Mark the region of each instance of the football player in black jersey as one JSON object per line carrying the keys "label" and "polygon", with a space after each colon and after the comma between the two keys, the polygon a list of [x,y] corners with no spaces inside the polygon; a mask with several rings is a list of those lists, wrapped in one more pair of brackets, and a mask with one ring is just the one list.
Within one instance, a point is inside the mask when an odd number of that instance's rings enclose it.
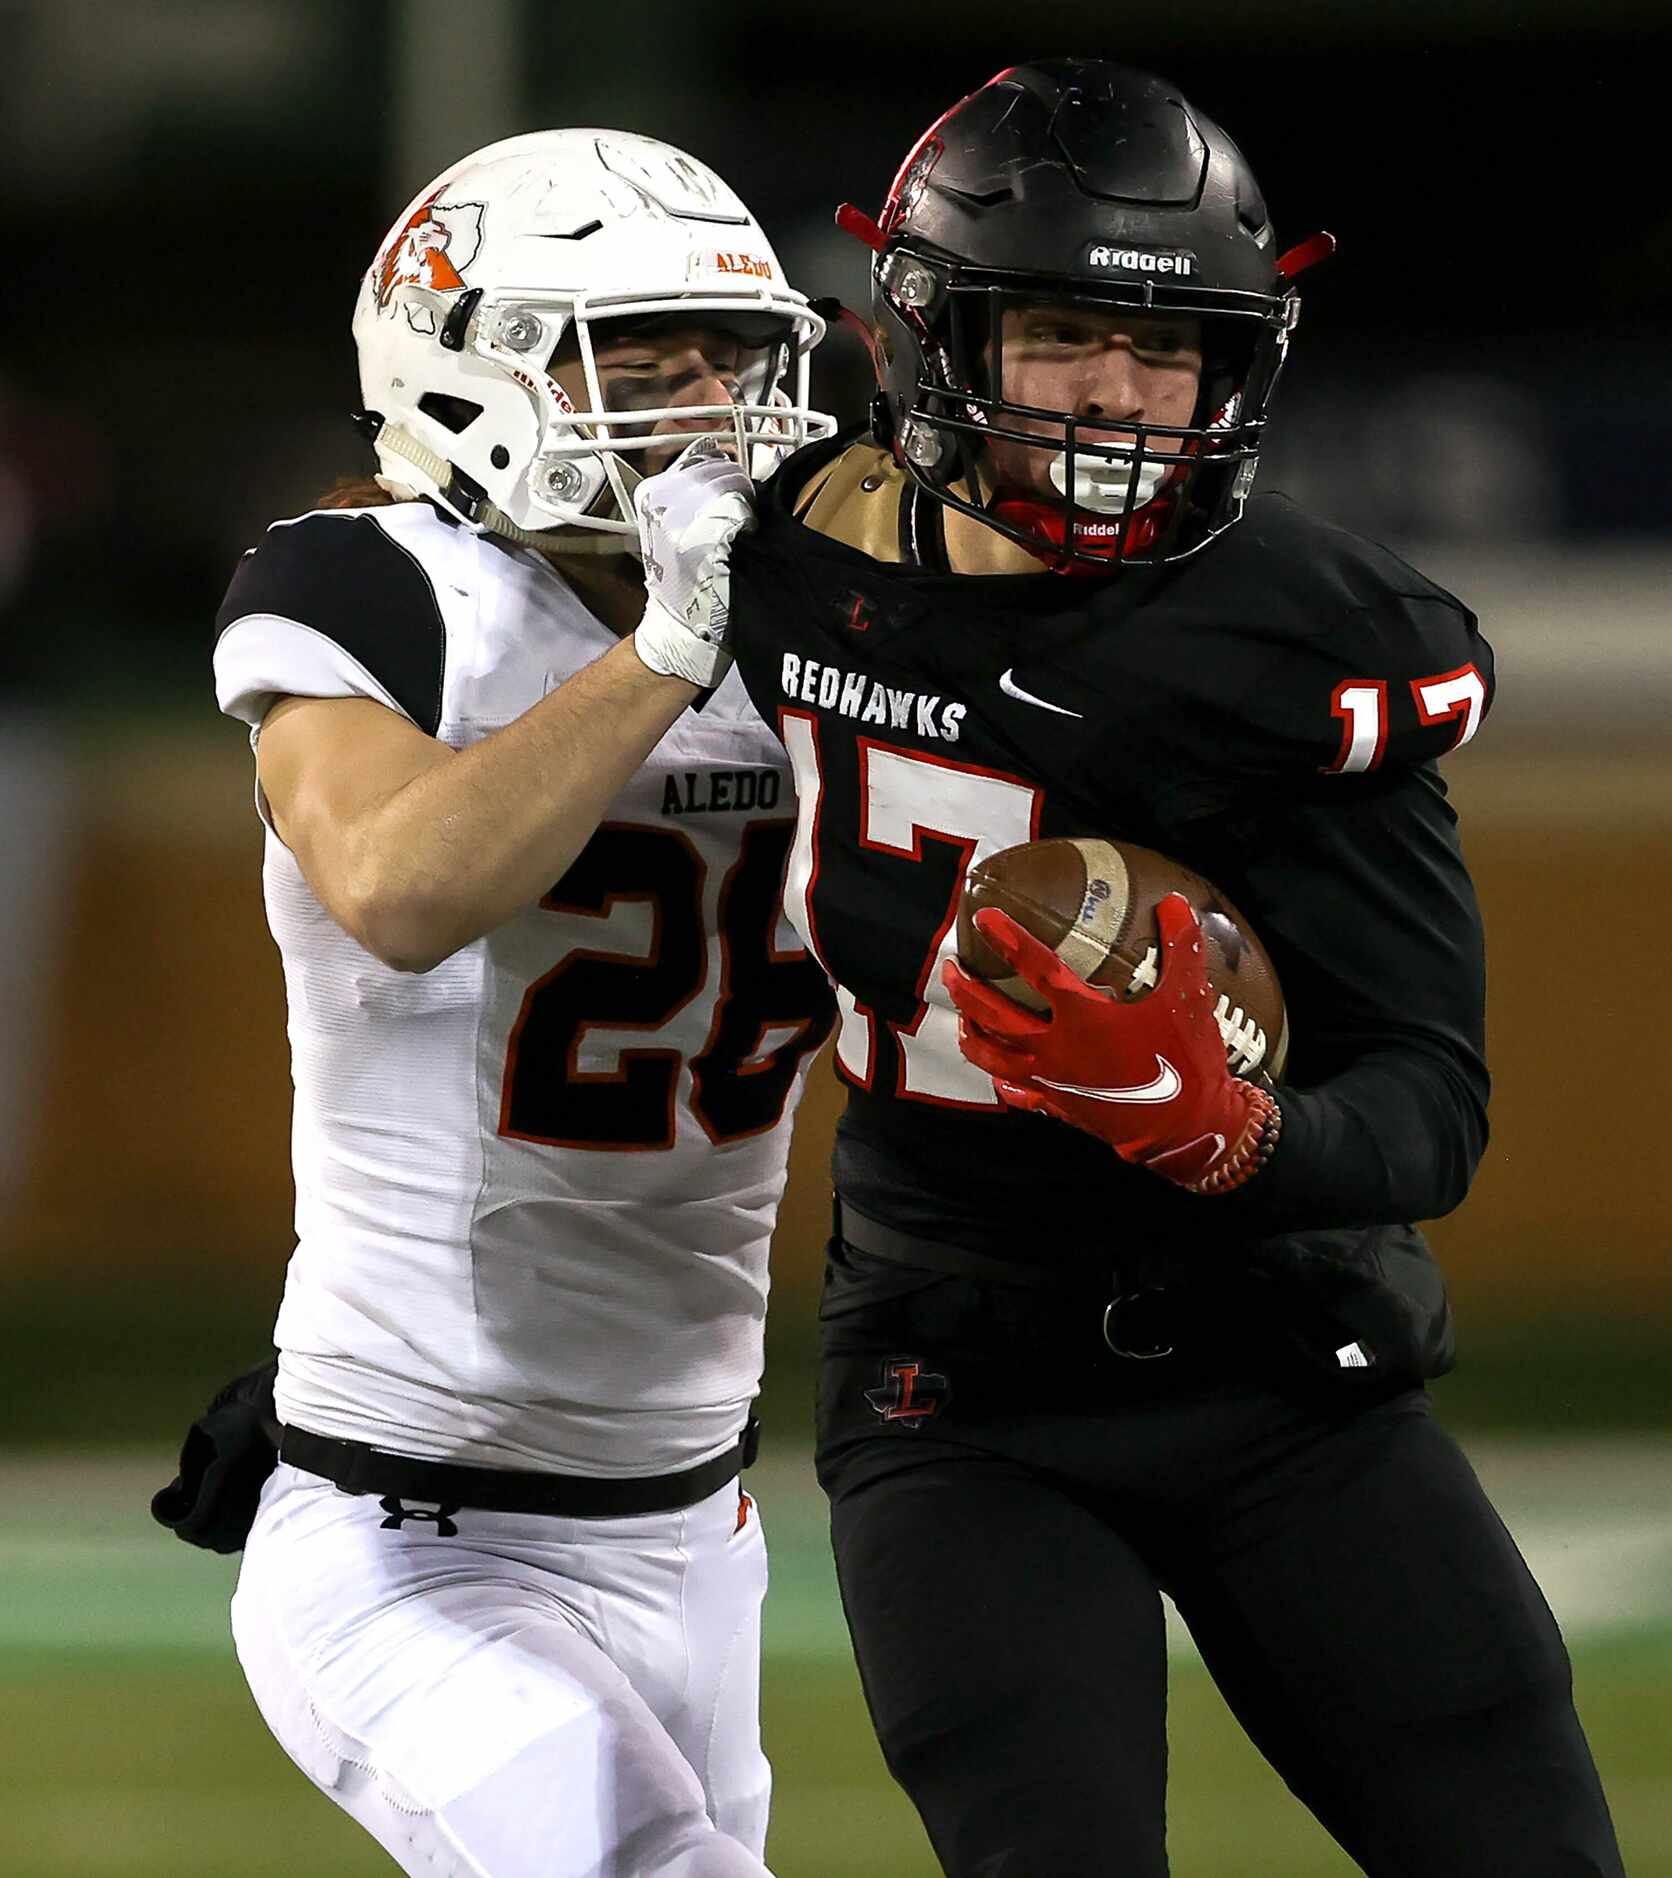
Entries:
{"label": "football player in black jersey", "polygon": [[[1251,1738],[1349,1854],[1371,1874],[1619,1874],[1621,1865],[1554,1619],[1456,1443],[1433,1421],[1423,1384],[1451,1364],[1450,1313],[1417,1221],[1459,1204],[1486,1142],[1481,923],[1436,761],[1474,735],[1492,699],[1492,657],[1468,609],[1391,554],[1252,487],[1269,400],[1296,320],[1295,276],[1334,244],[1324,235],[1284,251],[1240,151],[1166,82],[1106,62],[1061,60],[1009,69],[940,118],[902,165],[878,222],[849,207],[838,218],[875,248],[873,342],[881,390],[870,430],[805,450],[774,478],[730,561],[731,640],[750,692],[791,750],[801,809],[785,901],[838,990],[840,1070],[852,1088],[835,1152],[839,1215],[823,1301],[818,1443],[844,1602],[875,1728],[950,1874],[1164,1873],[1165,1590]],[[1050,1005],[1041,1020],[963,975],[950,955],[961,882],[972,860],[1031,837],[1117,835],[1165,852],[1218,883],[1267,941],[1286,990],[1292,1045],[1280,1085],[1234,1079],[1211,1021],[1189,909],[1163,901],[1159,987],[1129,1003],[1083,986],[996,911],[980,925]],[[653,514],[679,495],[679,470],[640,491]]]}

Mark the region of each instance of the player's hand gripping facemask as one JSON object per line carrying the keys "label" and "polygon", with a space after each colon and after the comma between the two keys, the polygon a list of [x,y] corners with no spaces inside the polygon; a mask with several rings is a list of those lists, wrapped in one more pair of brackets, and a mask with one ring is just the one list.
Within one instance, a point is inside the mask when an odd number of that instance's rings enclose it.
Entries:
{"label": "player's hand gripping facemask", "polygon": [[730,557],[737,537],[755,525],[753,487],[747,472],[709,439],[693,443],[673,466],[638,485],[637,507],[647,598],[645,613],[633,637],[640,660],[652,670],[706,688],[717,684],[730,664]]}

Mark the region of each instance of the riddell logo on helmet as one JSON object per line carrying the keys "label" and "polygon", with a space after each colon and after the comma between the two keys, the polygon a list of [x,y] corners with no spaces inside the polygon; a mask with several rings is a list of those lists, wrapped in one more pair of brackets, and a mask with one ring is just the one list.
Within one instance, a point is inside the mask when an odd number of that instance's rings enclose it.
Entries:
{"label": "riddell logo on helmet", "polygon": [[1195,271],[1195,257],[1190,253],[1149,251],[1099,244],[1089,247],[1086,258],[1087,266],[1127,272],[1188,277]]}

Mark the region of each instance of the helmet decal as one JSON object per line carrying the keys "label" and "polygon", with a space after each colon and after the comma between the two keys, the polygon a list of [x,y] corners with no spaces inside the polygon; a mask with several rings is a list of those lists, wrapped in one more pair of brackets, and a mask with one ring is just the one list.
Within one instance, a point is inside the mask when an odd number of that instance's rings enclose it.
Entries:
{"label": "helmet decal", "polygon": [[1125,273],[1167,275],[1189,278],[1196,272],[1196,255],[1184,250],[1155,251],[1097,243],[1090,246],[1084,259],[1087,268],[1116,270]]}
{"label": "helmet decal", "polygon": [[435,291],[458,291],[466,285],[464,274],[481,249],[483,205],[478,202],[440,204],[441,189],[414,211],[386,247],[379,264],[377,298],[380,311],[388,310],[395,287],[413,285]]}
{"label": "helmet decal", "polygon": [[620,138],[599,138],[595,147],[603,169],[638,195],[643,206],[658,214],[696,221],[745,224],[751,219],[742,202],[714,172],[681,151],[640,139],[631,143]]}
{"label": "helmet decal", "polygon": [[735,250],[709,250],[692,254],[687,265],[687,279],[695,280],[711,275],[754,278],[772,280],[775,271],[771,260],[757,254]]}
{"label": "helmet decal", "polygon": [[885,235],[892,233],[897,224],[911,215],[921,202],[934,167],[944,152],[944,142],[931,129],[906,159],[891,188],[882,219],[882,230]]}

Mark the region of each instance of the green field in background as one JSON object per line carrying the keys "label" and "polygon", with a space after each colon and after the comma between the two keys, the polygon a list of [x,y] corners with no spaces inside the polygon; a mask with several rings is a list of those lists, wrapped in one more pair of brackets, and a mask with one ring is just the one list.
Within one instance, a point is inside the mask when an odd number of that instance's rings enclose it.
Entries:
{"label": "green field in background", "polygon": [[[255,1286],[229,1256],[219,1279],[159,1271],[145,1277],[87,1279],[67,1257],[62,1280],[0,1281],[0,1449],[177,1443],[187,1423],[222,1381],[271,1354],[270,1332],[278,1302],[278,1280]],[[1460,1359],[1457,1369],[1433,1386],[1437,1408],[1449,1425],[1468,1430],[1534,1430],[1550,1434],[1631,1429],[1667,1434],[1672,1428],[1672,1323],[1659,1317],[1556,1317],[1516,1323],[1463,1311],[1459,1327]],[[766,1376],[759,1409],[768,1438],[793,1445],[811,1428],[814,1315],[809,1303],[784,1292],[768,1320]]]}
{"label": "green field in background", "polygon": [[[395,1867],[304,1780],[265,1734],[231,1656],[224,1611],[234,1565],[182,1547],[145,1519],[144,1500],[168,1469],[161,1452],[107,1456],[12,1456],[0,1463],[0,1742],[0,1874],[21,1878],[367,1878]],[[1475,1459],[1546,1586],[1574,1648],[1581,1706],[1610,1793],[1633,1878],[1672,1878],[1672,1774],[1666,1729],[1672,1686],[1672,1444],[1618,1439],[1591,1443],[1482,1443]],[[931,1878],[936,1869],[913,1814],[880,1767],[849,1661],[825,1549],[822,1506],[801,1456],[778,1452],[753,1477],[774,1554],[763,1719],[778,1780],[770,1861],[781,1878]],[[1174,1878],[1345,1878],[1354,1869],[1310,1821],[1244,1741],[1181,1636],[1174,1632],[1171,1835]]]}

